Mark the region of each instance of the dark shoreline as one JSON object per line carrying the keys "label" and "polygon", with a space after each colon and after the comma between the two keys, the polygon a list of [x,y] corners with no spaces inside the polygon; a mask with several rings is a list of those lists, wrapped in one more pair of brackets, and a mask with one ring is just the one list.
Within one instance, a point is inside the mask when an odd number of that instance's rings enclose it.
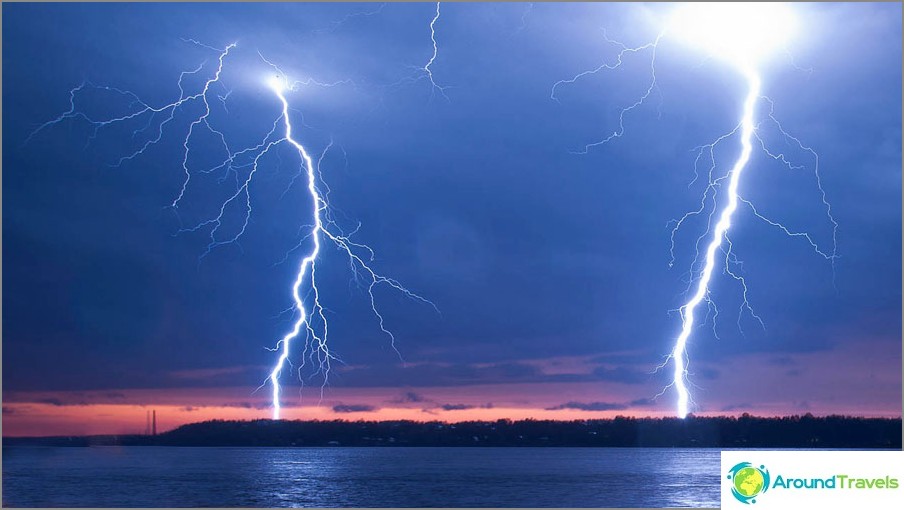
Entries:
{"label": "dark shoreline", "polygon": [[3,437],[3,446],[207,446],[280,447],[343,446],[366,447],[408,446],[421,447],[647,447],[758,448],[902,449],[902,420],[889,418],[864,418],[840,416],[814,417],[810,415],[773,418],[745,417],[636,418],[622,417],[605,420],[548,421],[535,420],[449,423],[401,421],[224,421],[218,420],[184,425],[156,436],[136,435],[63,436],[45,437]]}

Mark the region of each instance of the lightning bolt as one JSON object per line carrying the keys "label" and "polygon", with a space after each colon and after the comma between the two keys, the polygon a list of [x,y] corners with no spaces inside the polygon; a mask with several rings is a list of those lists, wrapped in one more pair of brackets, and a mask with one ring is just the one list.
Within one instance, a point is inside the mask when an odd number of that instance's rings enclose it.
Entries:
{"label": "lightning bolt", "polygon": [[618,127],[610,134],[596,141],[586,144],[582,149],[570,151],[576,154],[586,154],[594,147],[605,145],[617,138],[621,138],[625,132],[624,118],[634,110],[643,106],[649,97],[657,87],[655,61],[656,63],[656,50],[663,34],[659,35],[655,41],[636,47],[629,47],[618,41],[611,39],[604,29],[603,36],[607,42],[618,46],[620,50],[616,56],[614,64],[605,62],[595,68],[583,71],[570,78],[560,80],[553,85],[550,95],[551,100],[559,102],[557,91],[560,86],[572,84],[585,77],[597,74],[602,71],[618,69],[623,63],[625,57],[631,54],[641,53],[647,50],[651,52],[650,65],[650,80],[644,93],[636,99],[634,103],[621,109],[618,118]]}
{"label": "lightning bolt", "polygon": [[[317,186],[319,179],[312,157],[301,143],[293,137],[293,128],[289,113],[289,104],[284,92],[291,89],[274,80],[272,87],[282,106],[281,120],[284,126],[284,138],[298,153],[303,162],[302,166],[307,179],[307,189],[313,205],[312,216],[314,223],[306,237],[312,241],[312,248],[302,259],[292,290],[297,319],[292,330],[280,339],[276,346],[280,354],[269,376],[269,381],[272,388],[273,418],[280,419],[281,411],[279,378],[289,358],[291,343],[301,335],[303,328],[310,339],[305,351],[311,347],[311,356],[317,353],[320,371],[328,377],[331,361],[338,359],[330,352],[327,342],[328,325],[320,299],[320,291],[316,283],[316,262],[320,253],[322,239],[330,241],[347,256],[356,277],[362,274],[368,279],[366,290],[370,299],[371,308],[378,320],[380,330],[389,337],[393,349],[401,357],[395,345],[395,335],[385,327],[384,317],[377,308],[374,290],[377,285],[385,284],[409,297],[436,308],[432,302],[410,291],[395,280],[377,273],[368,265],[374,258],[374,252],[365,245],[354,242],[340,231],[330,229],[337,226],[328,216],[328,204]],[[310,313],[306,308],[301,289],[308,279],[314,297]],[[317,317],[322,327],[320,331],[315,330],[310,319],[312,315]],[[368,261],[356,252],[356,248],[365,251]]]}
{"label": "lightning bolt", "polygon": [[358,11],[347,14],[340,19],[332,22],[331,23],[329,28],[316,30],[312,33],[318,34],[323,33],[333,32],[340,28],[341,26],[355,18],[366,17],[371,17],[381,13],[386,6],[386,3],[380,3],[376,9],[369,11]]}
{"label": "lightning bolt", "polygon": [[[672,381],[657,396],[661,396],[671,388],[676,392],[676,415],[681,418],[686,417],[693,402],[690,393],[688,343],[695,327],[701,303],[705,303],[713,313],[713,331],[715,338],[715,322],[720,312],[710,297],[710,287],[717,264],[723,264],[723,272],[740,284],[742,295],[738,326],[745,311],[765,328],[764,322],[754,311],[749,302],[747,280],[732,269],[732,265],[739,265],[729,234],[735,214],[741,204],[749,208],[754,217],[777,229],[789,237],[805,239],[816,253],[831,263],[834,282],[838,224],[834,217],[820,178],[818,153],[785,130],[774,114],[774,101],[761,94],[762,78],[754,66],[740,58],[732,62],[744,77],[747,88],[738,125],[709,144],[696,148],[697,156],[694,163],[694,178],[689,187],[700,178],[699,163],[709,159],[708,181],[698,208],[671,222],[674,226],[671,232],[669,268],[675,263],[675,236],[686,220],[711,208],[707,227],[697,240],[697,253],[692,265],[687,291],[689,298],[677,309],[681,318],[681,330],[671,351],[656,371],[672,366]],[[765,122],[771,123],[784,139],[814,158],[813,170],[817,187],[829,222],[832,226],[832,250],[824,250],[809,233],[795,231],[759,212],[752,202],[744,198],[740,192],[741,178],[749,165],[755,145],[767,156],[792,170],[798,170],[804,166],[793,164],[785,154],[771,151],[759,132]],[[627,56],[650,52],[650,79],[646,88],[634,102],[620,109],[616,130],[572,153],[586,154],[592,149],[610,143],[625,135],[625,119],[627,115],[642,107],[657,88],[656,71],[656,49],[669,31],[668,27],[652,42],[640,46],[629,47],[604,35],[607,42],[620,48],[612,62],[607,62],[555,83],[550,94],[551,99],[558,102],[559,88],[600,72],[620,68]],[[714,176],[717,166],[714,151],[716,146],[735,135],[740,136],[740,152],[727,174]],[[769,104],[767,120],[756,122],[756,106],[762,101]],[[724,205],[719,209],[717,198],[722,196],[724,188]],[[701,261],[700,243],[706,242]]]}
{"label": "lightning bolt", "polygon": [[[293,306],[281,314],[292,312],[296,315],[292,329],[281,338],[271,350],[278,353],[277,360],[262,386],[269,384],[272,390],[273,419],[280,419],[282,412],[280,377],[290,360],[292,344],[298,339],[306,340],[298,370],[299,376],[309,360],[315,367],[315,374],[322,374],[321,399],[333,363],[341,361],[328,346],[329,327],[317,282],[317,264],[326,242],[334,245],[347,259],[354,279],[366,292],[380,331],[387,336],[393,349],[400,358],[395,336],[388,328],[378,307],[375,291],[378,286],[389,287],[414,300],[438,309],[431,301],[409,290],[398,281],[375,271],[371,266],[376,256],[371,248],[352,239],[358,228],[346,234],[335,220],[328,203],[329,189],[320,170],[323,159],[332,146],[332,142],[315,162],[309,150],[300,142],[291,118],[287,93],[309,86],[330,87],[344,84],[355,86],[349,79],[327,84],[310,78],[289,83],[284,72],[263,56],[259,57],[278,73],[267,82],[281,109],[268,132],[251,145],[236,149],[229,142],[224,129],[215,125],[212,118],[216,105],[228,114],[226,103],[231,91],[223,84],[222,75],[227,59],[238,44],[234,43],[220,49],[189,39],[183,41],[217,53],[216,66],[197,91],[188,93],[184,84],[186,77],[204,72],[205,64],[181,73],[178,80],[179,98],[161,106],[151,106],[132,92],[85,82],[69,91],[69,109],[57,117],[37,127],[29,136],[28,141],[42,131],[67,120],[82,120],[90,126],[89,143],[105,128],[128,123],[141,123],[132,133],[132,140],[146,136],[134,151],[119,158],[113,166],[120,166],[137,158],[162,141],[167,131],[175,129],[181,117],[188,117],[181,149],[181,186],[168,207],[176,212],[193,187],[194,176],[221,173],[220,185],[232,177],[236,186],[210,217],[192,226],[180,228],[177,233],[206,231],[209,239],[206,249],[199,257],[199,263],[216,248],[237,244],[248,228],[252,213],[254,179],[268,157],[284,145],[291,147],[300,159],[300,168],[287,187],[287,192],[300,176],[305,179],[311,208],[305,215],[311,223],[300,229],[301,240],[290,252],[309,246],[302,257],[291,290]],[[78,99],[89,90],[113,93],[129,101],[129,111],[122,115],[96,119],[78,107]],[[199,144],[196,140],[203,130],[216,138],[223,156],[210,166],[199,168],[192,164],[192,154]],[[228,222],[238,209],[238,228],[226,233]],[[190,115],[190,106],[201,110]]]}
{"label": "lightning bolt", "polygon": [[748,70],[744,73],[748,83],[748,93],[744,101],[743,112],[740,125],[741,137],[741,152],[729,173],[729,182],[727,192],[728,199],[712,232],[711,240],[705,251],[705,263],[697,282],[697,289],[688,302],[681,306],[682,330],[670,355],[674,369],[672,382],[678,395],[677,402],[677,415],[683,419],[688,413],[689,395],[685,381],[688,371],[688,361],[686,351],[687,341],[691,334],[698,305],[706,298],[716,261],[716,251],[720,249],[731,226],[732,217],[738,206],[739,199],[738,192],[740,178],[750,159],[753,146],[752,141],[754,133],[754,107],[760,92],[761,82],[760,77],[754,72]]}
{"label": "lightning bolt", "polygon": [[434,79],[432,70],[430,68],[435,61],[438,55],[438,47],[436,39],[436,30],[435,26],[440,17],[441,13],[440,9],[441,3],[437,1],[435,15],[430,23],[431,40],[433,49],[433,53],[432,54],[423,68],[423,70],[427,75],[434,89],[439,89],[442,93],[443,89],[437,85]]}
{"label": "lightning bolt", "polygon": [[441,15],[441,2],[436,2],[434,14],[429,24],[432,53],[424,64],[419,66],[408,66],[414,73],[404,77],[386,87],[389,89],[397,87],[401,85],[414,83],[424,79],[430,82],[431,90],[430,100],[434,98],[437,91],[448,101],[451,100],[445,92],[449,86],[443,86],[438,84],[435,78],[432,67],[439,55],[439,47],[436,35],[436,25],[440,19]]}

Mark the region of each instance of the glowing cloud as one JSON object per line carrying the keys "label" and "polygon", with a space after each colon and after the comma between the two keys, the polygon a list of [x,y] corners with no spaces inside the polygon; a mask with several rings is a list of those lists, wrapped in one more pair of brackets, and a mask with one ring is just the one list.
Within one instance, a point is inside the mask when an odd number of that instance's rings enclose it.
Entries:
{"label": "glowing cloud", "polygon": [[796,21],[791,8],[787,4],[763,2],[749,3],[717,2],[719,3],[692,3],[684,4],[675,9],[666,29],[669,34],[684,42],[741,67],[754,67],[776,50],[786,45],[794,33],[796,26]]}

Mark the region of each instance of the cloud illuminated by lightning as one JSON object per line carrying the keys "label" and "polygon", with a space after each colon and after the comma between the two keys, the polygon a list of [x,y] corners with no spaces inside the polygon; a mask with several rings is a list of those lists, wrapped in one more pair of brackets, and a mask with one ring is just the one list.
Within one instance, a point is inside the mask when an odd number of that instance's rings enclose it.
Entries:
{"label": "cloud illuminated by lightning", "polygon": [[[758,69],[762,61],[785,44],[793,32],[795,20],[789,8],[782,4],[758,4],[701,3],[682,5],[675,10],[666,27],[653,42],[631,48],[606,36],[606,40],[620,48],[614,60],[555,83],[550,97],[558,102],[558,88],[602,71],[619,68],[627,56],[649,51],[650,55],[650,81],[644,92],[631,104],[620,110],[617,128],[609,134],[575,152],[585,154],[593,148],[607,144],[625,135],[625,116],[642,107],[656,88],[656,51],[663,37],[672,37],[706,51],[710,56],[722,59],[743,75],[747,84],[740,119],[733,129],[709,144],[697,148],[694,183],[699,177],[698,166],[701,160],[709,159],[708,181],[699,207],[675,221],[671,234],[670,268],[675,261],[675,234],[687,219],[710,210],[708,226],[697,240],[697,254],[692,264],[688,290],[690,297],[679,309],[682,327],[671,351],[659,369],[672,365],[672,381],[660,395],[672,387],[676,394],[676,415],[682,418],[688,414],[692,403],[688,385],[688,342],[696,324],[698,310],[702,302],[714,311],[713,323],[720,312],[710,297],[710,286],[717,264],[723,264],[723,272],[739,283],[742,290],[741,314],[747,312],[762,325],[763,321],[753,310],[748,299],[748,287],[745,278],[732,270],[732,265],[738,263],[729,234],[735,214],[741,204],[747,206],[754,216],[790,236],[804,238],[818,254],[831,262],[834,276],[834,262],[837,257],[837,224],[821,184],[818,154],[786,131],[774,115],[774,102],[761,94],[762,79]],[[832,226],[832,251],[822,249],[808,233],[795,231],[763,215],[740,192],[741,178],[750,161],[755,141],[764,154],[792,169],[796,168],[784,154],[772,152],[758,132],[762,122],[756,122],[756,107],[761,101],[769,104],[768,119],[785,139],[813,157],[816,182],[828,219]],[[739,137],[740,153],[725,175],[716,176],[717,164],[714,152],[716,146],[735,136]],[[700,243],[705,241],[701,259]],[[725,204],[719,209],[719,197]]]}
{"label": "cloud illuminated by lightning", "polygon": [[[178,80],[179,98],[162,106],[152,106],[131,92],[85,82],[70,91],[69,109],[59,116],[41,125],[28,138],[66,120],[82,120],[90,126],[89,141],[95,139],[103,129],[116,125],[140,124],[132,133],[132,139],[147,138],[137,149],[118,159],[114,166],[120,166],[144,154],[163,140],[167,131],[176,129],[179,122],[187,122],[186,133],[181,143],[181,161],[182,185],[169,207],[176,212],[193,185],[193,176],[219,174],[221,184],[232,178],[236,186],[209,217],[192,226],[180,228],[180,233],[205,231],[209,242],[199,261],[219,247],[237,244],[248,228],[253,209],[252,190],[255,177],[268,157],[286,144],[298,154],[300,171],[290,183],[289,189],[300,176],[305,180],[311,208],[304,216],[307,225],[301,228],[301,240],[292,251],[306,248],[291,288],[295,321],[292,329],[278,341],[273,351],[280,353],[264,385],[270,383],[272,391],[273,419],[281,418],[281,394],[280,377],[289,361],[294,340],[306,339],[298,372],[310,361],[326,383],[333,361],[339,361],[328,345],[329,329],[318,285],[316,268],[324,243],[332,243],[347,259],[355,281],[365,289],[380,331],[387,336],[396,353],[395,336],[387,327],[378,307],[374,291],[379,286],[387,286],[414,300],[436,307],[425,298],[410,291],[395,279],[383,275],[373,270],[374,253],[371,248],[352,239],[353,232],[346,234],[334,220],[328,203],[329,189],[320,173],[320,164],[331,143],[315,163],[309,150],[300,142],[292,119],[287,94],[308,86],[330,87],[355,84],[348,80],[331,83],[320,82],[311,78],[290,83],[284,72],[261,56],[262,60],[275,71],[261,81],[272,93],[279,106],[279,113],[263,136],[248,146],[236,149],[226,140],[225,127],[216,126],[212,119],[215,104],[227,114],[226,102],[231,92],[223,82],[222,75],[226,61],[237,45],[233,43],[221,49],[188,39],[184,41],[217,53],[216,67],[210,72],[204,64],[192,70],[181,73]],[[113,93],[129,101],[129,111],[123,115],[100,118],[93,117],[77,106],[78,97],[91,90]],[[215,137],[222,155],[214,164],[200,168],[192,165],[192,154],[204,142],[195,142],[202,132]],[[184,83],[187,77],[207,72],[207,76],[197,91],[188,92]],[[226,223],[239,210],[238,228],[228,229]]]}

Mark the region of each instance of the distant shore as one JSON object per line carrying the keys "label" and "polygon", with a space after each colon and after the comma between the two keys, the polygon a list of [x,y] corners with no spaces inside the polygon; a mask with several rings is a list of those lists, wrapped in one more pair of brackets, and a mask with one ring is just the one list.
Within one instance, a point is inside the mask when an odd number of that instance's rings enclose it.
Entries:
{"label": "distant shore", "polygon": [[388,421],[291,421],[285,420],[225,421],[217,420],[184,425],[159,435],[56,436],[52,437],[3,437],[3,446],[208,446],[279,447],[378,446],[509,447],[699,447],[722,448],[815,448],[902,449],[902,419],[837,416],[815,417],[811,415],[767,418],[744,415],[739,417],[638,418],[624,417],[602,420],[552,421],[535,420],[445,423],[440,422]]}

